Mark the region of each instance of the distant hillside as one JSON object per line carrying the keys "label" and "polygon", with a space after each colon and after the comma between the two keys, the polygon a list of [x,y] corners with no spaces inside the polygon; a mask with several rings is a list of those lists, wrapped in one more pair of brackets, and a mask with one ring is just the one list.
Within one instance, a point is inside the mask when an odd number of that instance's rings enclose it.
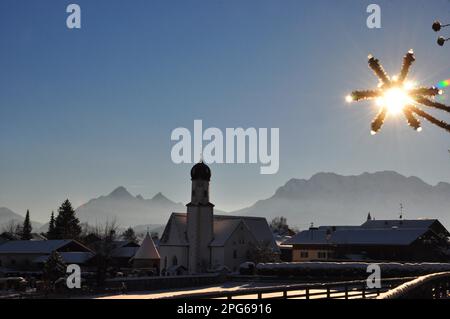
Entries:
{"label": "distant hillside", "polygon": [[[0,207],[0,233],[6,230],[5,228],[6,228],[13,223],[16,224],[22,224],[24,220],[24,216],[22,216],[5,207]],[[32,225],[33,229],[34,232],[38,230],[42,225],[40,223],[32,221]],[[30,215],[32,219],[32,214],[30,214]]]}
{"label": "distant hillside", "polygon": [[272,197],[256,202],[253,206],[234,212],[234,214],[266,217],[269,221],[276,216],[285,216],[290,224],[305,228],[312,222],[316,225],[325,225],[359,224],[364,221],[369,211],[377,219],[397,219],[400,211],[399,205],[403,202],[405,218],[438,218],[446,227],[450,227],[450,184],[442,182],[434,186],[428,184],[416,177],[406,177],[390,170],[376,173],[366,173],[356,176],[344,176],[332,173],[319,173],[313,176],[309,180],[301,179],[292,179],[278,189]]}
{"label": "distant hillside", "polygon": [[107,221],[116,220],[117,224],[123,227],[152,224],[153,225],[162,225],[166,223],[169,217],[172,212],[184,212],[186,209],[184,205],[180,203],[176,203],[167,198],[161,193],[156,194],[152,199],[144,199],[141,195],[135,196],[131,195],[125,187],[118,187],[108,195],[93,199],[76,209],[76,213],[80,221],[89,223],[91,225],[101,224]]}

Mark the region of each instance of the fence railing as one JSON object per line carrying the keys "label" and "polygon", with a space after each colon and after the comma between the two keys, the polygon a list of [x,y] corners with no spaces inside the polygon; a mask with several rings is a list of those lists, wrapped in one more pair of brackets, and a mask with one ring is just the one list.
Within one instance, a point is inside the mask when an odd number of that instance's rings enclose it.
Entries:
{"label": "fence railing", "polygon": [[253,288],[245,288],[233,291],[212,292],[200,293],[192,293],[166,298],[169,299],[326,299],[357,299],[374,298],[408,281],[415,279],[417,277],[406,277],[402,278],[393,278],[381,280],[381,288],[368,289],[366,280],[360,280],[341,282],[323,283],[301,284]]}
{"label": "fence railing", "polygon": [[378,299],[450,299],[450,272],[440,272],[442,273],[437,273],[419,277],[411,281],[405,283],[389,291],[378,296]]}

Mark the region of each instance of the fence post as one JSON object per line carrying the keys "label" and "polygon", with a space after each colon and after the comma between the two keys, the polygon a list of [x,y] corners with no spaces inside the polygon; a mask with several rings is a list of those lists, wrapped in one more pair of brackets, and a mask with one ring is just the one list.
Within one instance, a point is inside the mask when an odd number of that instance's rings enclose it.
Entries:
{"label": "fence post", "polygon": [[362,298],[365,299],[366,299],[366,289],[365,282],[362,287]]}
{"label": "fence post", "polygon": [[344,288],[345,290],[345,299],[347,300],[349,296],[348,291],[348,287],[346,284]]}
{"label": "fence post", "polygon": [[283,299],[287,299],[287,290],[284,290],[283,293]]}
{"label": "fence post", "polygon": [[331,295],[330,294],[330,288],[331,287],[327,286],[327,299],[330,299]]}
{"label": "fence post", "polygon": [[306,296],[305,294],[306,299],[310,299],[309,290],[309,288],[306,288]]}

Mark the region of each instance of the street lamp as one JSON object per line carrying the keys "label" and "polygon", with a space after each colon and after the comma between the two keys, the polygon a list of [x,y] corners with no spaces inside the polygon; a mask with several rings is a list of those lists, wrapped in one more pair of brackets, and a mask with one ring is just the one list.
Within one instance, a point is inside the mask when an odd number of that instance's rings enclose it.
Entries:
{"label": "street lamp", "polygon": [[[436,20],[432,25],[432,29],[436,32],[438,32],[442,29],[446,27],[450,26],[450,24],[443,24],[440,22]],[[450,40],[450,38],[446,38],[442,36],[440,36],[437,41],[437,44],[440,46],[444,46],[445,42]]]}
{"label": "street lamp", "polygon": [[441,36],[440,36],[437,41],[438,45],[440,46],[444,46],[445,42],[450,40],[450,38],[447,38],[447,39]]}

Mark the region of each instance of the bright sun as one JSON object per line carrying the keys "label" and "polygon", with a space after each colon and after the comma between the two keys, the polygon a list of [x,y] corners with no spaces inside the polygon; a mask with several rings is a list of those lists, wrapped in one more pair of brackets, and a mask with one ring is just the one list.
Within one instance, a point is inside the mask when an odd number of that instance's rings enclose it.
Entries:
{"label": "bright sun", "polygon": [[413,103],[413,99],[410,96],[407,89],[403,88],[395,87],[386,90],[382,96],[377,99],[377,103],[379,106],[386,107],[387,111],[392,115],[396,115],[400,114],[407,105]]}

